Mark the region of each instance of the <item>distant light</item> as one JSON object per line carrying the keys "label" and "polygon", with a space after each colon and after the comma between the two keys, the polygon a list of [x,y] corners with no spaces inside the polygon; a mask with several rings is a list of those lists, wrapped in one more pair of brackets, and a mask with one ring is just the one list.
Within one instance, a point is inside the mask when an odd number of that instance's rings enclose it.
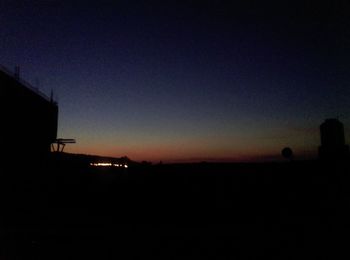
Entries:
{"label": "distant light", "polygon": [[117,168],[121,167],[128,168],[128,165],[124,164],[123,166],[123,164],[119,164],[107,162],[101,162],[97,163],[90,163],[90,166],[97,167],[119,167]]}
{"label": "distant light", "polygon": [[112,163],[109,163],[102,162],[98,163],[90,163],[91,166],[100,167],[108,167],[112,166]]}

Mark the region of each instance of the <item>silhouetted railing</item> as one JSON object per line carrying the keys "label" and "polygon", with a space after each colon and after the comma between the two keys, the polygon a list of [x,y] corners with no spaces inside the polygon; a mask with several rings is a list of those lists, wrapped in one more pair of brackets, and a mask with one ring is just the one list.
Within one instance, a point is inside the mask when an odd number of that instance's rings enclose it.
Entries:
{"label": "silhouetted railing", "polygon": [[19,77],[17,78],[15,73],[6,68],[5,66],[1,65],[0,66],[0,70],[2,71],[11,77],[15,79],[20,83],[32,91],[40,96],[46,100],[51,102],[52,100],[47,95],[42,92],[37,88],[33,86],[28,82],[24,80]]}
{"label": "silhouetted railing", "polygon": [[[70,143],[73,144],[71,143],[76,143],[76,140],[74,139],[69,139],[59,138],[55,140],[51,145],[51,147],[52,151],[57,152],[63,152],[63,150],[66,144]],[[53,145],[56,144],[56,147]]]}

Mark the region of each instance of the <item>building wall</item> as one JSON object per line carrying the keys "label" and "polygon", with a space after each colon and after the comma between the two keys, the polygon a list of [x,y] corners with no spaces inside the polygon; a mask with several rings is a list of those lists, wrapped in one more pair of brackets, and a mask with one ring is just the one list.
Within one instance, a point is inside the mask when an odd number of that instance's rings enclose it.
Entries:
{"label": "building wall", "polygon": [[46,155],[50,150],[50,144],[57,138],[58,105],[23,85],[13,77],[0,70],[0,93],[1,105],[0,114],[1,112],[0,143],[2,152],[2,156],[26,158],[40,158]]}
{"label": "building wall", "polygon": [[321,124],[320,129],[321,141],[321,145],[319,148],[319,157],[322,159],[349,159],[349,147],[345,143],[344,125],[340,121],[336,119],[326,119],[324,123]]}
{"label": "building wall", "polygon": [[338,120],[336,119],[328,119],[323,123],[322,123],[320,127],[321,139],[321,145],[329,147],[330,146],[341,146],[345,145],[345,140],[344,127],[342,123]]}

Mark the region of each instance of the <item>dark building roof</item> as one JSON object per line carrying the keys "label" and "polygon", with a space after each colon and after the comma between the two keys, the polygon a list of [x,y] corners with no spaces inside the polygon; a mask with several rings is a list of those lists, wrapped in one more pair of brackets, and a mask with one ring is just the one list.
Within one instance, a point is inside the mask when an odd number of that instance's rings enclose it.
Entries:
{"label": "dark building roof", "polygon": [[17,72],[12,72],[4,66],[0,65],[0,73],[4,74],[11,78],[15,79],[18,83],[19,84],[36,94],[36,95],[41,97],[47,101],[54,102],[56,102],[51,98],[53,97],[49,98],[45,93],[42,92],[37,88],[33,86],[22,78],[20,78],[19,71]]}

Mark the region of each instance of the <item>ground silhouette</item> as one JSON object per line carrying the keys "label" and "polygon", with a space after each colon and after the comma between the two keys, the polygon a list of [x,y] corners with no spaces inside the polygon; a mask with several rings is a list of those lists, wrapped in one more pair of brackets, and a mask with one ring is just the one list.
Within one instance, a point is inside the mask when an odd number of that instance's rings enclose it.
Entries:
{"label": "ground silhouette", "polygon": [[349,165],[347,161],[328,162],[318,161],[297,161],[274,163],[231,164],[227,163],[169,164],[154,165],[136,164],[126,169],[91,167],[85,164],[60,159],[40,166],[3,168],[10,175],[17,176],[7,180],[7,184],[2,187],[2,208],[1,257],[5,259],[53,259],[72,258],[133,259],[150,257],[154,259],[231,259],[236,257],[242,259],[261,258],[278,259],[304,256],[321,258],[328,257],[337,258],[344,253],[348,254],[345,239],[349,226],[348,201]]}

